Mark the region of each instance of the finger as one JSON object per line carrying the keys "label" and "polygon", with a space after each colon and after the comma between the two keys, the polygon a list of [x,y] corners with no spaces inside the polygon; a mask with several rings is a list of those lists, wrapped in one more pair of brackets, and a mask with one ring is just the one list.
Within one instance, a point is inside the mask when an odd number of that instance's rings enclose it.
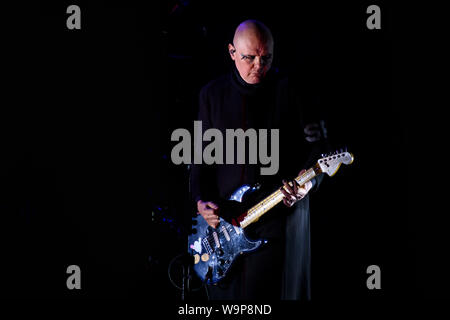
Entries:
{"label": "finger", "polygon": [[204,211],[200,212],[200,213],[205,220],[209,219],[209,218],[214,216],[214,213],[210,212],[207,212]]}
{"label": "finger", "polygon": [[218,216],[214,216],[212,219],[215,221],[219,222],[220,221],[220,217]]}
{"label": "finger", "polygon": [[307,193],[306,189],[304,187],[300,187],[299,189],[298,187],[298,191],[296,195],[301,197],[303,198]]}
{"label": "finger", "polygon": [[208,220],[206,221],[210,223],[214,223],[218,222],[217,223],[219,222],[219,218],[217,217],[209,217],[205,220]]}
{"label": "finger", "polygon": [[213,219],[208,219],[207,222],[209,225],[215,228],[219,223],[219,219],[217,219],[211,218]]}
{"label": "finger", "polygon": [[293,180],[293,188],[294,194],[297,194],[298,188],[298,184],[296,180]]}
{"label": "finger", "polygon": [[293,194],[294,193],[291,187],[286,180],[282,180],[283,183],[289,194]]}
{"label": "finger", "polygon": [[216,219],[220,218],[216,215],[212,213],[213,214],[207,214],[206,217],[208,219]]}
{"label": "finger", "polygon": [[292,206],[292,202],[287,198],[283,198],[283,202],[287,207],[291,207]]}
{"label": "finger", "polygon": [[302,169],[299,173],[299,175],[301,175],[306,172],[306,169]]}
{"label": "finger", "polygon": [[204,214],[209,215],[216,215],[215,212],[215,210],[211,209],[204,209],[203,212]]}
{"label": "finger", "polygon": [[208,202],[205,204],[211,208],[215,209],[216,210],[220,208],[215,204],[216,203],[211,202]]}
{"label": "finger", "polygon": [[281,193],[282,192],[286,199],[293,200],[297,200],[295,195],[293,193],[292,189],[289,190],[291,190],[290,192],[286,191],[282,186],[280,189]]}
{"label": "finger", "polygon": [[283,194],[285,197],[286,198],[290,198],[291,195],[282,187],[281,186],[280,190]]}

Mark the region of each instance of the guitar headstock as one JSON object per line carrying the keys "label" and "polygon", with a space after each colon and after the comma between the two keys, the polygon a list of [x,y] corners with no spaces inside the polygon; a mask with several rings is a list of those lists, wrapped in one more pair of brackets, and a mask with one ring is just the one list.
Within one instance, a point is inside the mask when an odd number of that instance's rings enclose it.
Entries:
{"label": "guitar headstock", "polygon": [[333,176],[337,172],[339,168],[342,163],[347,165],[352,163],[355,157],[351,153],[346,150],[341,149],[341,150],[336,151],[329,154],[322,155],[322,158],[318,160],[317,164],[318,164],[320,168],[323,173],[327,173],[329,176]]}

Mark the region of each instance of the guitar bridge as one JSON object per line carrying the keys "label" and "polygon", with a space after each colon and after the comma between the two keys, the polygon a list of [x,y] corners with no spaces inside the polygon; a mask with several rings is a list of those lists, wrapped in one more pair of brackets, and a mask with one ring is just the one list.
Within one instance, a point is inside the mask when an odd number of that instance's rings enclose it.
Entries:
{"label": "guitar bridge", "polygon": [[213,251],[208,240],[204,238],[203,237],[202,242],[205,248],[208,252],[210,255],[214,252]]}

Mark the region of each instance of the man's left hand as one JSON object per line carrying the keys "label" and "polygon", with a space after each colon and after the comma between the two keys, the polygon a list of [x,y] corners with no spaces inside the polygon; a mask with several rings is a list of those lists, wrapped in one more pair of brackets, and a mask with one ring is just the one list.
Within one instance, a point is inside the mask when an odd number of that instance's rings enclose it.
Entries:
{"label": "man's left hand", "polygon": [[[297,182],[295,180],[291,181],[292,187],[290,186],[288,181],[284,180],[283,181],[284,187],[281,187],[280,190],[284,195],[283,202],[287,207],[291,207],[298,201],[304,198],[309,191],[312,187],[312,183],[313,182],[309,181],[302,186],[299,186]],[[303,174],[306,170],[302,170],[299,174],[299,175]]]}

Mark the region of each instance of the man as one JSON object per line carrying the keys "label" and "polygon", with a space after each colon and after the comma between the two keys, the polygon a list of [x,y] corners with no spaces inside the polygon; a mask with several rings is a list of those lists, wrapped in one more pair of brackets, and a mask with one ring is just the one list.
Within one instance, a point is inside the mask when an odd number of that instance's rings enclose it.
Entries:
{"label": "man", "polygon": [[[269,240],[262,248],[237,260],[233,269],[229,276],[217,285],[207,287],[210,299],[296,299],[300,295],[294,292],[290,275],[294,268],[298,274],[298,267],[293,266],[286,268],[286,228],[294,229],[293,235],[299,231],[285,224],[298,202],[305,197],[317,181],[308,182],[303,187],[294,183],[292,188],[282,177],[294,178],[305,163],[301,163],[296,155],[301,144],[297,142],[303,139],[302,131],[298,129],[301,115],[298,110],[292,108],[286,78],[281,77],[278,71],[271,69],[274,43],[271,32],[263,23],[253,20],[248,20],[241,23],[236,29],[233,40],[228,46],[229,54],[234,64],[232,72],[207,84],[201,91],[198,120],[202,121],[203,130],[218,128],[224,135],[226,129],[251,128],[280,129],[280,169],[277,175],[269,176],[260,176],[260,164],[193,165],[191,173],[191,189],[198,211],[211,227],[218,227],[219,216],[230,220],[243,213],[243,208],[231,201],[226,200],[236,188],[244,184],[253,184],[260,181],[263,186],[262,191],[268,193],[283,184],[286,188],[279,188],[285,196],[283,200],[284,208],[279,205],[245,230],[251,238],[263,238]],[[307,241],[307,259],[302,262],[309,270],[309,224],[303,229],[308,229],[303,235]],[[297,276],[295,286],[301,280],[309,292],[309,274]],[[307,204],[303,208],[309,210]]]}

